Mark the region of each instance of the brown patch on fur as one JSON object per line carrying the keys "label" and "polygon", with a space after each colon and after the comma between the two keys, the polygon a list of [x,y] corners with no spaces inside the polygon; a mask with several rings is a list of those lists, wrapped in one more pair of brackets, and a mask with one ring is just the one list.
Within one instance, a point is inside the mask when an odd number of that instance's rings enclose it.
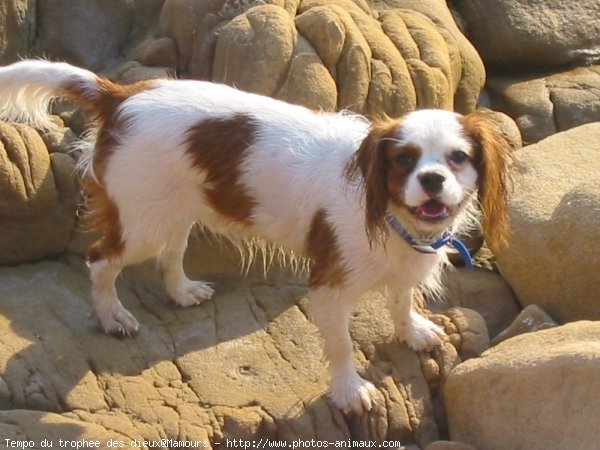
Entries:
{"label": "brown patch on fur", "polygon": [[104,236],[90,246],[88,250],[88,261],[92,263],[102,259],[110,259],[118,256],[123,253],[124,243],[122,239],[121,228],[119,217],[119,212],[115,204],[108,196],[106,191],[103,186],[88,177],[82,181],[82,185],[85,195],[85,208],[87,212],[83,219],[82,228],[86,231],[102,230]]}
{"label": "brown patch on fur", "polygon": [[152,81],[144,81],[129,85],[120,85],[100,77],[96,77],[96,87],[90,88],[89,83],[81,81],[74,82],[64,85],[65,97],[92,115],[97,133],[92,164],[92,171],[95,176],[88,175],[80,181],[84,194],[84,213],[81,226],[84,231],[102,230],[104,236],[89,247],[88,251],[88,261],[92,263],[102,259],[110,259],[118,256],[123,252],[124,246],[118,208],[108,195],[103,182],[107,161],[118,143],[118,136],[122,135],[126,127],[127,119],[117,113],[119,106],[128,98],[146,90],[156,87],[156,83]]}
{"label": "brown patch on fur", "polygon": [[397,190],[402,177],[398,173],[394,175],[394,181],[389,185],[388,176],[389,158],[396,150],[400,148],[394,140],[398,138],[395,133],[401,122],[389,119],[373,125],[368,135],[345,167],[345,174],[349,181],[355,181],[361,174],[363,181],[363,186],[365,197],[365,228],[367,236],[371,245],[375,241],[383,242],[388,237],[388,229],[384,218],[390,198],[390,187]]}
{"label": "brown patch on fur", "polygon": [[310,273],[309,282],[311,287],[325,286],[333,288],[343,285],[347,276],[347,269],[343,267],[341,259],[341,254],[334,228],[328,223],[326,211],[320,208],[313,217],[306,241],[306,255],[312,259],[314,263]]}
{"label": "brown patch on fur", "polygon": [[256,128],[251,118],[241,113],[231,118],[205,119],[198,123],[189,130],[187,139],[189,147],[187,152],[193,159],[193,164],[207,173],[205,193],[208,200],[213,208],[226,218],[248,225],[252,225],[252,212],[256,204],[255,199],[247,192],[247,188],[240,182],[241,172],[241,165],[246,155],[247,150],[254,142]]}
{"label": "brown patch on fur", "polygon": [[95,175],[100,181],[104,172],[107,161],[117,142],[117,136],[121,135],[126,125],[126,119],[115,113],[119,106],[127,99],[141,92],[155,88],[157,85],[155,81],[147,80],[127,85],[121,85],[101,77],[96,77],[97,89],[89,89],[89,83],[81,81],[74,82],[64,86],[65,96],[68,100],[82,107],[82,109],[92,115],[94,126],[97,130],[97,135],[94,152],[93,169]]}
{"label": "brown patch on fur", "polygon": [[512,159],[511,148],[507,140],[499,129],[497,123],[488,115],[482,112],[475,112],[459,119],[464,128],[467,135],[475,145],[476,151],[474,164],[478,172],[478,195],[483,215],[482,225],[486,241],[492,250],[496,250],[502,245],[508,242],[510,232],[508,214],[508,189],[510,164]]}
{"label": "brown patch on fur", "polygon": [[[422,151],[419,147],[412,145],[407,145],[401,146],[390,142],[385,145],[384,150],[386,157],[387,174],[386,175],[388,190],[390,194],[390,199],[399,206],[405,206],[403,196],[406,184],[417,163],[421,156]],[[407,165],[395,163],[396,158],[401,155],[411,156],[412,162]]]}

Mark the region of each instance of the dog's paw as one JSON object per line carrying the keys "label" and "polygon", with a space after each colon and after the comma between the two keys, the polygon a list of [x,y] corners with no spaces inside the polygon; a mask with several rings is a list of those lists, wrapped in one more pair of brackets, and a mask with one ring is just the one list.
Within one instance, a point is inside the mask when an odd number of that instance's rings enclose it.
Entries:
{"label": "dog's paw", "polygon": [[447,338],[447,336],[443,329],[418,313],[414,311],[411,311],[410,320],[404,331],[405,336],[404,337],[409,347],[416,351],[427,351],[440,344]]}
{"label": "dog's paw", "polygon": [[139,330],[139,323],[131,313],[121,305],[119,304],[110,310],[100,311],[96,311],[96,315],[102,327],[107,334],[114,334],[122,336],[132,336]]}
{"label": "dog's paw", "polygon": [[211,298],[214,293],[214,291],[209,284],[201,281],[192,281],[188,280],[172,291],[169,295],[174,302],[179,306],[184,307],[196,306]]}
{"label": "dog's paw", "polygon": [[330,397],[333,404],[345,414],[351,414],[361,415],[371,410],[373,406],[376,397],[379,393],[373,384],[355,374],[349,380],[332,380],[331,391]]}

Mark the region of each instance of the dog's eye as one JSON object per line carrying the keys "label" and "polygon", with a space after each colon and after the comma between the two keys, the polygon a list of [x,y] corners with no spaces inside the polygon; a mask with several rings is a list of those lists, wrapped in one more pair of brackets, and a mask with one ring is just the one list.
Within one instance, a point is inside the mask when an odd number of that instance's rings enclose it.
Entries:
{"label": "dog's eye", "polygon": [[452,163],[457,164],[461,164],[468,160],[470,156],[466,153],[460,150],[456,150],[451,152],[449,158]]}
{"label": "dog's eye", "polygon": [[414,158],[411,154],[407,153],[401,153],[396,156],[394,160],[396,164],[403,166],[405,166],[412,165],[414,162]]}

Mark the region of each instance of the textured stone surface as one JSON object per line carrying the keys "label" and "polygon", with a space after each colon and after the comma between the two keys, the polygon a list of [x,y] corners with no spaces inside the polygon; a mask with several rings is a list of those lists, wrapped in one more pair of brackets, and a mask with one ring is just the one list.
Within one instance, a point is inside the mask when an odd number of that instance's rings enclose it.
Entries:
{"label": "textured stone surface", "polygon": [[[24,125],[10,125],[0,121],[0,190],[2,194],[0,198],[0,264],[15,263],[37,260],[41,258],[62,253],[67,249],[75,224],[75,217],[77,190],[73,175],[75,163],[70,156],[57,152],[49,154],[44,142],[36,131]],[[54,135],[53,141],[63,140]]]}
{"label": "textured stone surface", "polygon": [[438,302],[432,302],[430,307],[433,311],[441,312],[451,307],[463,307],[477,311],[485,321],[490,337],[493,337],[510,325],[519,313],[519,305],[510,287],[500,274],[492,271],[476,267],[472,272],[462,268],[448,271],[445,276],[445,284],[447,288],[443,300]]}
{"label": "textured stone surface", "polygon": [[[38,449],[43,448],[61,448],[61,439],[63,448],[100,448],[104,449],[113,448],[131,449],[136,447],[131,445],[132,440],[140,439],[139,435],[122,432],[116,421],[102,425],[79,419],[76,415],[69,417],[49,412],[13,409],[6,411],[0,411],[0,432],[2,436],[2,444],[7,448],[23,446],[27,443],[28,448]],[[107,446],[110,439],[118,444],[111,447]],[[94,442],[99,441],[99,445]]]}
{"label": "textured stone surface", "polygon": [[546,68],[597,60],[600,56],[600,19],[597,13],[600,8],[600,0],[575,1],[555,0],[471,0],[453,2],[465,21],[468,35],[477,48],[487,64],[513,70],[517,67],[522,71],[527,68]]}
{"label": "textured stone surface", "polygon": [[555,327],[559,325],[542,309],[536,305],[528,305],[520,312],[511,325],[496,336],[491,345],[495,345],[512,337],[522,334],[541,330]]}
{"label": "textured stone surface", "polygon": [[71,1],[67,8],[58,0],[39,0],[37,4],[39,21],[38,26],[38,39],[39,52],[53,55],[54,58],[65,59],[75,64],[95,70],[101,69],[117,57],[122,46],[127,38],[133,22],[133,14],[130,3],[117,0],[100,1],[80,0]]}
{"label": "textured stone surface", "polygon": [[600,166],[600,124],[595,123],[582,126],[553,136],[516,152],[516,173],[514,191],[510,203],[510,215],[512,229],[511,244],[497,255],[501,271],[523,305],[537,304],[559,322],[587,319],[600,320],[600,279],[597,275],[597,268],[600,264],[600,227],[600,180],[598,173]]}
{"label": "textured stone surface", "polygon": [[516,121],[525,142],[534,143],[559,131],[563,131],[580,125],[600,120],[600,66],[589,66],[542,76],[538,75],[526,77],[492,76],[488,81],[487,85],[492,107],[504,112]]}
{"label": "textured stone surface", "polygon": [[514,337],[485,352],[482,357],[469,360],[457,366],[452,370],[445,387],[445,395],[451,438],[455,440],[473,445],[477,448],[495,450],[527,449],[531,450],[562,449],[597,449],[597,418],[600,414],[600,402],[594,393],[600,391],[600,379],[597,375],[600,368],[600,323],[582,321],[551,329]]}
{"label": "textured stone surface", "polygon": [[[88,272],[81,257],[71,254],[54,261],[0,268],[0,374],[0,403],[3,409],[47,411],[53,415],[24,412],[20,424],[23,434],[46,419],[68,424],[78,420],[82,437],[100,433],[156,440],[162,437],[185,439],[203,437],[213,444],[227,438],[330,439],[400,439],[403,443],[423,446],[440,438],[433,405],[442,379],[458,361],[455,348],[448,342],[431,353],[416,353],[394,340],[385,302],[379,294],[371,294],[356,308],[351,327],[359,371],[376,385],[382,396],[372,412],[362,418],[346,417],[330,405],[326,396],[328,377],[317,330],[308,318],[304,280],[274,266],[265,280],[260,265],[251,267],[247,278],[239,275],[239,258],[233,249],[206,239],[194,239],[186,257],[186,269],[191,276],[215,282],[216,297],[200,307],[183,310],[167,304],[156,266],[150,263],[127,269],[117,284],[122,301],[140,320],[142,327],[135,339],[118,339],[102,334],[90,313]],[[459,329],[449,327],[446,332],[457,334],[462,341]],[[444,316],[435,316],[439,323],[450,320]],[[39,429],[53,432],[53,425]],[[463,329],[473,329],[466,321]]]}
{"label": "textured stone surface", "polygon": [[424,8],[417,2],[404,1],[375,13],[365,2],[346,0],[307,0],[299,3],[281,2],[233,2],[222,0],[207,2],[171,0],[165,3],[160,20],[162,32],[177,42],[179,53],[179,70],[188,76],[228,83],[243,89],[270,95],[317,109],[330,110],[345,109],[375,116],[383,114],[397,116],[416,107],[438,107],[468,112],[474,108],[484,76],[483,65],[473,48],[457,29],[445,4],[437,0],[428,8]]}

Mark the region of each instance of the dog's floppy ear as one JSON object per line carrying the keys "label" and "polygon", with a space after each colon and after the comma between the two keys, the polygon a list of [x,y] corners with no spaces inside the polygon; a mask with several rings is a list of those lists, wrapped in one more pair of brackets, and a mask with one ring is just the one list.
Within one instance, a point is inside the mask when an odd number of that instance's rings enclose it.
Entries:
{"label": "dog's floppy ear", "polygon": [[492,118],[491,114],[477,111],[461,118],[463,125],[468,136],[476,146],[476,155],[475,162],[479,177],[478,182],[478,196],[483,215],[482,226],[486,241],[492,250],[496,250],[501,246],[508,243],[510,232],[508,214],[508,190],[510,179],[510,171],[512,163],[512,150],[507,139],[499,128],[499,124]]}
{"label": "dog's floppy ear", "polygon": [[387,210],[389,195],[387,183],[387,168],[385,150],[386,138],[391,138],[394,130],[399,122],[387,119],[373,124],[368,134],[345,168],[346,177],[351,181],[362,181],[362,187],[365,197],[365,230],[371,246],[374,241],[383,242],[388,235],[388,231],[384,217]]}

